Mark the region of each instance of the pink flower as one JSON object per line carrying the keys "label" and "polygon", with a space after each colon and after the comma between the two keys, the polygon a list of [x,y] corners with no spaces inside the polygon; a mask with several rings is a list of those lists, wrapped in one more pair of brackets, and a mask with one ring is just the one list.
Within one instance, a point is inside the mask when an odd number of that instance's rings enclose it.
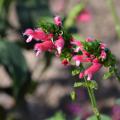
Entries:
{"label": "pink flower", "polygon": [[46,34],[44,41],[52,40],[53,36],[53,34]]}
{"label": "pink flower", "polygon": [[94,58],[96,59],[93,59],[92,63],[99,63],[99,62],[98,58]]}
{"label": "pink flower", "polygon": [[90,56],[90,52],[89,54],[86,50],[82,50],[83,55],[88,56]]}
{"label": "pink flower", "polygon": [[42,43],[39,43],[35,44],[34,49],[36,53],[36,57],[37,56],[42,52],[47,51],[51,51],[54,47],[54,45],[52,41],[46,41]]}
{"label": "pink flower", "polygon": [[71,40],[71,44],[78,46],[77,47],[75,50],[75,52],[79,52],[77,51],[83,50],[83,46],[81,42],[77,40],[73,40],[72,42]]}
{"label": "pink flower", "polygon": [[89,11],[88,10],[84,10],[81,12],[80,13],[77,18],[77,21],[82,22],[89,22],[91,19],[91,15]]}
{"label": "pink flower", "polygon": [[82,79],[84,76],[84,72],[82,72],[79,74],[79,78]]}
{"label": "pink flower", "polygon": [[91,80],[93,75],[94,74],[98,71],[99,71],[102,66],[102,64],[98,63],[93,63],[93,65],[88,68],[84,71],[84,75],[89,77],[87,79],[87,80]]}
{"label": "pink flower", "polygon": [[102,66],[102,64],[100,64],[98,59],[96,58],[92,61],[92,65],[84,71],[79,74],[79,77],[80,79],[84,77],[85,76],[87,76],[87,80],[91,80],[94,74],[98,71],[99,71]]}
{"label": "pink flower", "polygon": [[33,32],[33,30],[29,28],[29,29],[26,30],[23,34],[23,35],[27,35],[28,37],[26,41],[27,43],[32,41],[33,37],[34,30]]}
{"label": "pink flower", "polygon": [[74,40],[70,42],[72,43],[71,44],[81,47],[83,46],[81,42],[82,41]]}
{"label": "pink flower", "polygon": [[102,43],[100,43],[100,48],[104,50],[106,48],[106,44]]}
{"label": "pink flower", "polygon": [[27,43],[32,41],[32,39],[39,40],[45,40],[46,36],[45,32],[43,31],[39,28],[34,30],[30,29],[27,29],[23,34],[23,35],[27,35],[28,37],[26,41]]}
{"label": "pink flower", "polygon": [[104,50],[102,50],[100,56],[102,59],[106,59],[107,54],[106,53]]}
{"label": "pink flower", "polygon": [[59,55],[60,53],[61,55],[61,52],[63,48],[65,43],[64,44],[64,40],[62,36],[58,36],[60,37],[55,41],[55,45],[57,49]]}
{"label": "pink flower", "polygon": [[92,60],[96,57],[95,56],[91,54],[90,57]]}
{"label": "pink flower", "polygon": [[56,16],[54,19],[54,23],[58,26],[61,26],[62,25],[62,21],[60,16]]}
{"label": "pink flower", "polygon": [[75,55],[73,58],[73,59],[76,63],[76,66],[79,66],[81,62],[91,62],[91,59],[90,58],[86,58],[86,56],[82,55]]}
{"label": "pink flower", "polygon": [[86,40],[86,42],[91,42],[95,40],[94,38],[90,37],[89,36]]}

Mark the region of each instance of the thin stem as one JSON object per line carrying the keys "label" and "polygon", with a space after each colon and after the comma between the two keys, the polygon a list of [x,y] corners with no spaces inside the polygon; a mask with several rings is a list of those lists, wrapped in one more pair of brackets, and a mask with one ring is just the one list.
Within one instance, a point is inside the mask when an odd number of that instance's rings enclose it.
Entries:
{"label": "thin stem", "polygon": [[114,18],[115,26],[116,31],[119,38],[120,40],[120,22],[119,18],[115,9],[115,5],[113,1],[114,0],[109,0],[107,1],[109,6],[110,7],[113,18]]}
{"label": "thin stem", "polygon": [[[96,100],[94,94],[93,88],[91,88],[87,85],[87,88],[90,99],[93,109],[93,111],[96,116],[97,120],[101,120],[100,114],[98,108],[97,107]],[[86,83],[87,84],[87,80],[84,76],[84,79]]]}

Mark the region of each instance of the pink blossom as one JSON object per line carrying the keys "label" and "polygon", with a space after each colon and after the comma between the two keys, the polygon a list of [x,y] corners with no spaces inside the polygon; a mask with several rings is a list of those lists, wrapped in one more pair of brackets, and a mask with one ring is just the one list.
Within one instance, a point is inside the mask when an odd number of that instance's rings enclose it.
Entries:
{"label": "pink blossom", "polygon": [[39,28],[34,30],[30,29],[27,29],[23,34],[23,35],[27,35],[28,37],[26,41],[27,43],[32,41],[32,39],[39,40],[45,40],[46,35],[44,31],[41,31],[43,30]]}
{"label": "pink blossom", "polygon": [[75,55],[73,58],[73,60],[76,62],[76,66],[79,66],[81,62],[91,62],[91,59],[86,57],[87,56],[81,55]]}
{"label": "pink blossom", "polygon": [[82,50],[83,55],[88,56],[90,56],[90,52],[89,54],[86,50]]}
{"label": "pink blossom", "polygon": [[100,56],[102,59],[106,59],[107,54],[106,53],[104,50],[102,50]]}
{"label": "pink blossom", "polygon": [[46,34],[44,41],[52,40],[53,36],[53,34]]}
{"label": "pink blossom", "polygon": [[87,76],[87,80],[91,80],[94,74],[98,71],[99,71],[102,66],[102,64],[100,64],[98,59],[96,58],[92,61],[92,65],[89,67],[84,71],[79,74],[79,78],[81,79],[82,78],[85,76]]}
{"label": "pink blossom", "polygon": [[84,72],[82,72],[79,74],[79,78],[82,79],[84,76]]}
{"label": "pink blossom", "polygon": [[98,58],[94,58],[96,59],[93,59],[92,63],[99,63],[99,62]]}
{"label": "pink blossom", "polygon": [[36,40],[40,40],[45,41],[46,35],[46,34],[42,29],[38,28],[39,29],[35,29],[34,32],[34,39]]}
{"label": "pink blossom", "polygon": [[42,52],[47,51],[51,51],[54,47],[54,45],[52,41],[46,41],[42,43],[36,43],[34,47],[35,53],[36,51],[36,56],[37,56]]}
{"label": "pink blossom", "polygon": [[79,52],[77,51],[83,50],[83,46],[81,42],[77,40],[73,40],[72,42],[71,40],[71,44],[78,46],[77,47],[75,50],[75,52]]}
{"label": "pink blossom", "polygon": [[94,74],[98,71],[99,71],[102,66],[102,64],[98,63],[93,63],[93,65],[88,68],[84,71],[84,75],[89,77],[87,79],[87,80],[91,80],[93,75]]}
{"label": "pink blossom", "polygon": [[54,19],[54,23],[58,26],[61,26],[62,25],[62,21],[60,16],[56,16]]}
{"label": "pink blossom", "polygon": [[104,50],[106,48],[106,44],[102,43],[100,44],[100,48]]}
{"label": "pink blossom", "polygon": [[91,42],[95,40],[94,38],[90,37],[89,36],[86,40],[86,42]]}
{"label": "pink blossom", "polygon": [[82,41],[74,40],[70,42],[72,43],[71,44],[81,47],[83,46],[81,42]]}
{"label": "pink blossom", "polygon": [[64,44],[64,40],[62,36],[58,36],[60,37],[55,41],[55,45],[57,49],[59,55],[60,53],[61,55],[61,52],[63,48],[65,43]]}
{"label": "pink blossom", "polygon": [[29,28],[29,29],[26,30],[23,34],[23,35],[27,35],[28,37],[26,41],[27,43],[32,41],[33,37],[34,30],[33,32],[33,30]]}
{"label": "pink blossom", "polygon": [[81,12],[80,13],[77,17],[77,21],[82,22],[89,22],[91,19],[91,15],[89,11],[88,10],[84,10]]}
{"label": "pink blossom", "polygon": [[95,56],[91,54],[90,57],[92,60],[96,57]]}

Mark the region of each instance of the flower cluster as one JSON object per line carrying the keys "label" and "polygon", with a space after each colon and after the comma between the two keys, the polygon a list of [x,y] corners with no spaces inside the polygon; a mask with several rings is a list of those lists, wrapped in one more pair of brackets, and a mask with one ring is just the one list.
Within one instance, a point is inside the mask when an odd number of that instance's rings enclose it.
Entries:
{"label": "flower cluster", "polygon": [[[87,80],[91,80],[94,74],[98,71],[99,71],[102,66],[108,67],[109,69],[112,74],[115,66],[115,59],[111,52],[106,46],[106,45],[99,41],[90,37],[89,37],[84,41],[75,40],[70,33],[68,33],[67,29],[66,31],[62,25],[62,22],[60,17],[58,16],[54,18],[54,23],[44,22],[46,21],[41,22],[39,26],[41,26],[40,27],[34,30],[30,29],[27,29],[23,34],[28,36],[28,40],[27,38],[26,42],[31,42],[34,38],[34,40],[39,41],[35,44],[34,48],[37,57],[41,52],[45,52],[47,51],[56,53],[54,54],[59,57],[64,65],[73,65],[74,61],[76,63],[75,68],[73,71],[74,75],[79,74],[79,78],[83,78],[83,77],[87,76]],[[83,66],[84,66],[84,63],[90,66],[85,69]],[[111,71],[112,68],[112,73]]]}
{"label": "flower cluster", "polygon": [[[58,36],[57,40],[54,42],[53,41],[53,34],[51,33],[46,33],[40,28],[38,28],[34,30],[30,29],[28,29],[24,32],[25,33],[23,34],[28,36],[28,39],[26,41],[27,43],[32,41],[34,39],[38,41],[40,41],[40,43],[36,43],[34,47],[35,53],[36,51],[36,56],[38,56],[41,52],[50,51],[54,50],[55,48],[57,49],[59,54],[60,54],[62,49],[64,46],[64,40],[62,36]],[[61,19],[60,17],[56,17],[54,20],[56,25],[59,26],[61,26],[62,22],[61,23]]]}

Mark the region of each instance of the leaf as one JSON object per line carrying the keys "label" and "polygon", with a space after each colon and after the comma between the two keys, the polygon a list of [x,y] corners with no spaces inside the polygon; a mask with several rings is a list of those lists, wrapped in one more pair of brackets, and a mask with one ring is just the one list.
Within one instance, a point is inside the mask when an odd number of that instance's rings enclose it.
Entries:
{"label": "leaf", "polygon": [[63,112],[59,111],[57,112],[56,112],[54,116],[47,119],[45,120],[65,120],[65,116]]}
{"label": "leaf", "polygon": [[[72,75],[74,76],[78,74],[82,71],[83,71],[83,67],[81,63],[80,66],[76,68],[77,67],[73,67],[71,71],[72,71]],[[80,53],[81,55],[81,52]]]}
{"label": "leaf", "polygon": [[0,14],[1,14],[3,6],[4,0],[0,0]]}
{"label": "leaf", "polygon": [[72,70],[72,75],[74,76],[80,73],[80,70],[76,69],[74,70]]}
{"label": "leaf", "polygon": [[[105,115],[102,114],[101,116],[101,120],[112,120],[109,116]],[[91,117],[87,118],[87,120],[97,120],[96,116],[89,116]]]}
{"label": "leaf", "polygon": [[[21,50],[17,45],[11,42],[5,41],[0,41],[0,64],[2,64],[5,68],[8,73],[11,77],[13,81],[13,91],[15,98],[17,98],[21,96],[22,97],[25,92],[24,90],[26,89],[26,85],[30,79],[30,77],[27,65]],[[22,88],[25,87],[24,89]]]}
{"label": "leaf", "polygon": [[76,82],[74,83],[74,87],[89,87],[93,89],[97,89],[98,87],[97,83],[95,82],[97,81],[88,81],[86,82]]}
{"label": "leaf", "polygon": [[74,85],[74,87],[79,87],[84,86],[84,82],[75,82]]}
{"label": "leaf", "polygon": [[77,40],[84,41],[86,39],[84,37],[77,34],[73,34],[73,38],[75,38]]}
{"label": "leaf", "polygon": [[103,79],[107,79],[111,77],[112,76],[111,72],[106,72],[103,77]]}
{"label": "leaf", "polygon": [[81,3],[77,5],[72,9],[71,10],[69,13],[69,15],[68,15],[66,20],[64,24],[64,25],[67,29],[71,27],[74,23],[76,16],[84,9],[84,5]]}
{"label": "leaf", "polygon": [[48,16],[42,16],[44,17],[40,17],[39,22],[44,21],[48,22],[53,23],[53,18]]}
{"label": "leaf", "polygon": [[73,90],[70,94],[72,100],[75,100],[76,96],[75,90],[74,92]]}

